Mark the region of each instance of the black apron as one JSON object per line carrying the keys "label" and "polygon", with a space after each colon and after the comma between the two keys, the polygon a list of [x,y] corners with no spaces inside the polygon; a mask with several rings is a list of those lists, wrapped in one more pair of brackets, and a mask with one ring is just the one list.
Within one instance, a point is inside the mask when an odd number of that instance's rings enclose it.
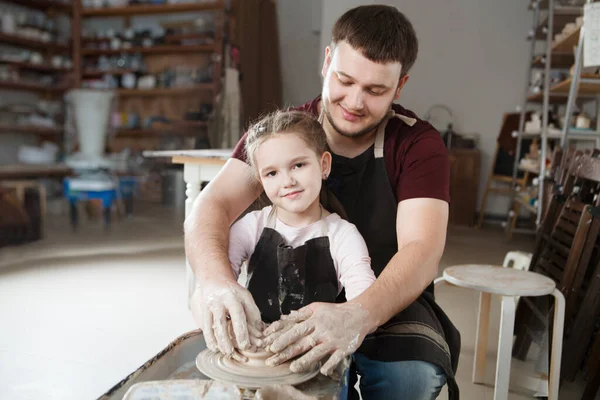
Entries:
{"label": "black apron", "polygon": [[248,289],[252,295],[261,313],[262,320],[268,324],[280,319],[281,315],[289,314],[292,310],[297,310],[313,302],[335,302],[338,295],[338,281],[335,267],[330,250],[330,243],[327,234],[327,225],[324,219],[320,220],[322,236],[308,240],[302,245],[295,248],[289,246],[279,232],[274,229],[277,220],[274,206],[268,218],[267,225],[263,231],[248,264]]}
{"label": "black apron", "polygon": [[[367,245],[375,274],[378,277],[390,260],[398,251],[396,225],[398,202],[390,184],[383,156],[383,148],[385,136],[385,128],[389,119],[395,117],[404,118],[391,111],[379,126],[374,145],[357,157],[350,159],[333,154],[332,173],[326,181],[327,186],[341,202],[347,213],[349,221],[357,226]],[[397,361],[418,360],[427,362],[440,366],[446,374],[450,400],[459,399],[459,391],[454,377],[457,368],[460,349],[460,334],[442,310],[434,301],[433,282],[413,303],[365,338],[358,352],[373,360],[382,361]]]}

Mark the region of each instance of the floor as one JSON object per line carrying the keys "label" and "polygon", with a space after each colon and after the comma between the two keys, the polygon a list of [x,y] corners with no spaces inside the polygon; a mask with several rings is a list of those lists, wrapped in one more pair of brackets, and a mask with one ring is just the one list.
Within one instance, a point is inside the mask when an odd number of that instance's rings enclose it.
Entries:
{"label": "floor", "polygon": [[[188,310],[180,216],[159,210],[115,223],[110,233],[105,233],[99,224],[92,222],[75,235],[63,221],[51,221],[53,236],[42,242],[10,249],[0,249],[0,371],[0,398],[20,400],[39,399],[91,399],[99,396],[162,349],[180,334],[196,328]],[[492,306],[492,324],[485,385],[471,384],[478,294],[467,290],[442,286],[437,289],[437,299],[461,331],[463,344],[457,377],[463,399],[492,399],[499,305],[498,299],[494,299]],[[530,251],[533,242],[531,236],[518,236],[510,243],[506,242],[501,231],[496,228],[480,230],[452,228],[448,236],[447,246],[440,270],[447,266],[466,263],[500,264],[506,251],[519,249]],[[578,399],[581,385],[571,384],[561,388],[561,399]],[[513,386],[509,399],[531,399],[533,394]],[[513,360],[513,377],[532,367]],[[439,398],[447,399],[445,388]]]}

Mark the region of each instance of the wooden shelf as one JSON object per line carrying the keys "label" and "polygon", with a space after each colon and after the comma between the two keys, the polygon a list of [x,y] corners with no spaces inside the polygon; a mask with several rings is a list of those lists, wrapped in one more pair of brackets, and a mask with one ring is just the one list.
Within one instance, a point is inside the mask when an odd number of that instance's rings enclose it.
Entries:
{"label": "wooden shelf", "polygon": [[159,46],[145,47],[134,47],[126,49],[120,49],[116,50],[108,49],[82,49],[82,55],[87,56],[92,56],[113,55],[125,53],[129,54],[133,53],[150,54],[188,53],[206,53],[215,51],[215,45],[157,45]]}
{"label": "wooden shelf", "polygon": [[177,129],[117,129],[117,137],[154,137],[167,136],[190,137],[201,136],[205,135],[205,131],[203,130]]}
{"label": "wooden shelf", "polygon": [[124,7],[89,8],[84,8],[82,11],[82,17],[113,17],[117,16],[128,17],[142,15],[152,15],[174,13],[196,12],[207,11],[213,11],[223,9],[223,2],[220,0],[215,0],[214,2],[210,3],[169,4],[157,5],[132,5]]}
{"label": "wooden shelf", "polygon": [[[556,5],[556,1],[555,3],[554,10],[555,13],[577,13],[577,12],[581,13],[582,11],[582,6],[566,6]],[[549,4],[548,0],[541,0],[543,1],[539,1],[539,6],[540,10],[548,10],[548,6]],[[531,1],[528,6],[528,10],[533,10],[533,1]]]}
{"label": "wooden shelf", "polygon": [[[552,38],[556,34],[560,33],[563,29],[566,24],[570,23],[575,22],[577,18],[583,14],[582,8],[577,8],[569,12],[557,13],[555,12],[553,26],[553,33]],[[541,24],[537,27],[535,35],[537,40],[546,40],[546,34],[543,28],[547,26],[548,20],[546,17]]]}
{"label": "wooden shelf", "polygon": [[4,124],[0,124],[0,134],[5,133],[14,133],[35,134],[43,136],[58,136],[63,132],[63,128],[51,128],[32,125],[26,125]]}
{"label": "wooden shelf", "polygon": [[[572,52],[562,53],[557,52],[552,54],[551,67],[559,69],[570,69],[572,65],[574,65],[575,60],[574,59],[574,55]],[[532,66],[536,68],[544,68],[545,64],[542,61],[544,55],[540,55],[533,60]]]}
{"label": "wooden shelf", "polygon": [[138,72],[138,71],[131,69],[127,69],[124,68],[120,69],[100,70],[96,70],[88,69],[90,70],[85,70],[81,73],[84,78],[97,77],[105,75],[123,75],[127,73],[134,73]]}
{"label": "wooden shelf", "polygon": [[[581,79],[596,79],[599,81],[596,83],[579,83],[578,94],[587,94],[591,95],[600,94],[600,75],[588,74],[581,74]],[[565,80],[559,83],[552,86],[550,91],[553,93],[564,93],[568,94],[571,84],[572,80],[571,76]]]}
{"label": "wooden shelf", "polygon": [[[565,103],[568,99],[568,95],[572,80],[572,78],[570,77],[562,81],[551,86],[550,91],[550,103],[555,104]],[[580,83],[578,91],[578,98],[594,98],[595,96],[600,94],[600,75],[590,74],[581,74],[581,79],[597,79],[599,83]],[[543,91],[537,94],[529,96],[528,100],[531,102],[543,102]]]}
{"label": "wooden shelf", "polygon": [[72,5],[68,3],[63,3],[58,1],[52,0],[3,0],[3,2],[16,4],[25,7],[45,11],[51,10],[55,10],[63,13],[72,14]]}
{"label": "wooden shelf", "polygon": [[23,36],[4,34],[6,33],[0,33],[0,43],[4,43],[29,48],[41,50],[47,50],[57,52],[69,52],[69,46],[63,44],[59,44],[50,42],[45,42],[22,37]]}
{"label": "wooden shelf", "polygon": [[176,44],[182,41],[187,40],[197,40],[204,39],[214,45],[215,39],[214,34],[206,33],[187,33],[185,34],[170,34],[165,36],[164,39],[165,43],[170,44]]}
{"label": "wooden shelf", "polygon": [[35,71],[46,72],[52,72],[63,73],[70,72],[72,69],[62,68],[58,67],[58,68],[48,64],[35,64],[27,62],[16,61],[8,60],[4,60],[0,59],[0,65],[4,64],[5,65],[11,65],[21,69],[31,70]]}
{"label": "wooden shelf", "polygon": [[186,95],[200,94],[202,92],[208,91],[212,91],[214,87],[212,83],[205,84],[195,85],[191,87],[171,88],[142,89],[119,89],[117,93],[121,96],[163,96]]}
{"label": "wooden shelf", "polygon": [[516,201],[527,210],[531,212],[532,213],[537,214],[537,208],[533,206],[525,199],[521,193],[517,193],[515,197],[515,201]]}
{"label": "wooden shelf", "polygon": [[580,29],[577,29],[562,40],[558,42],[553,44],[552,49],[552,53],[566,53],[570,52],[573,53],[573,48],[577,46],[578,44]]}
{"label": "wooden shelf", "polygon": [[47,92],[52,93],[58,93],[65,92],[68,88],[55,87],[46,85],[32,83],[20,82],[4,81],[0,81],[0,89],[38,92],[43,93]]}

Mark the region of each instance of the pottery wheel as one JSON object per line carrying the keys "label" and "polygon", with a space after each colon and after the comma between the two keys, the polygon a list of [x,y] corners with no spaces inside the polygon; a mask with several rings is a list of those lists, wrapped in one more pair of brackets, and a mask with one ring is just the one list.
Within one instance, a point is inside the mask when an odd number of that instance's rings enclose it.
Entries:
{"label": "pottery wheel", "polygon": [[199,353],[196,359],[196,366],[204,375],[214,380],[231,383],[243,388],[250,389],[256,389],[267,385],[282,384],[294,385],[299,384],[311,379],[319,373],[318,365],[312,371],[301,373],[295,373],[289,370],[290,362],[273,367],[266,365],[265,360],[272,354],[265,351],[255,353],[241,352],[248,358],[248,362],[242,363],[224,356],[222,353],[216,353],[206,348],[205,350]]}

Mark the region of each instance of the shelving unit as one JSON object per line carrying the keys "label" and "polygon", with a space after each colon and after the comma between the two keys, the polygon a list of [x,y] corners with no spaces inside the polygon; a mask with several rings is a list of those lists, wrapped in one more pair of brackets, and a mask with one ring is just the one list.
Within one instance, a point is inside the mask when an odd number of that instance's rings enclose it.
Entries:
{"label": "shelving unit", "polygon": [[212,84],[207,84],[203,85],[196,85],[188,87],[170,88],[142,89],[119,89],[117,93],[121,96],[174,96],[195,94],[208,91],[212,91],[214,87]]}
{"label": "shelving unit", "polygon": [[127,17],[143,15],[153,15],[179,13],[191,12],[214,11],[219,11],[223,9],[223,1],[219,0],[209,3],[185,3],[179,4],[135,5],[131,5],[124,7],[113,7],[97,8],[83,9],[82,14],[83,17]]}
{"label": "shelving unit", "polygon": [[0,89],[11,90],[24,91],[41,93],[52,94],[60,94],[64,92],[69,89],[67,87],[63,87],[49,86],[40,84],[25,82],[4,81],[0,81]]}
{"label": "shelving unit", "polygon": [[[586,140],[600,143],[600,126],[586,131],[572,130],[570,123],[575,97],[583,101],[596,100],[597,117],[600,122],[600,102],[598,98],[600,91],[600,75],[584,75],[579,79],[577,67],[580,57],[583,27],[579,24],[567,34],[561,33],[566,24],[577,22],[577,18],[583,16],[583,6],[560,6],[556,0],[532,0],[527,8],[533,12],[532,30],[530,34],[532,63],[528,65],[526,73],[528,83],[531,78],[532,69],[544,68],[544,82],[541,93],[529,94],[529,83],[527,85],[521,111],[521,116],[517,138],[517,155],[521,154],[522,139],[536,137],[540,140],[539,171],[521,167],[519,156],[515,157],[513,173],[511,201],[513,205],[508,217],[507,230],[509,237],[516,224],[516,219],[522,206],[536,216],[536,226],[540,225],[543,212],[545,190],[546,164],[549,142],[554,141],[564,149],[572,140]],[[536,205],[532,205],[520,192],[516,184],[517,173],[526,169],[531,174],[537,176],[538,193]],[[525,132],[525,117],[531,106],[539,106],[542,116],[542,127],[540,132]],[[565,126],[560,129],[550,128],[548,115],[551,106],[566,106],[565,115]],[[576,68],[575,74],[559,82],[551,83],[550,76],[553,69],[570,69],[574,64]],[[536,40],[543,40],[545,45],[545,54],[534,56]],[[575,53],[573,48],[579,45],[579,50]],[[546,13],[545,18],[541,18],[542,11]],[[560,34],[559,38],[555,40],[555,34]]]}
{"label": "shelving unit", "polygon": [[[148,118],[159,115],[173,121],[182,120],[184,111],[199,111],[200,104],[209,104],[214,107],[216,97],[220,90],[222,69],[224,60],[223,49],[228,14],[224,0],[216,0],[212,2],[167,4],[140,4],[121,7],[84,8],[79,3],[75,8],[75,18],[82,27],[87,20],[101,18],[121,18],[125,23],[125,27],[131,27],[135,16],[162,15],[181,13],[200,13],[215,19],[215,32],[210,34],[189,32],[170,34],[164,37],[159,45],[110,48],[110,40],[105,37],[93,38],[77,38],[72,45],[78,62],[74,63],[75,80],[80,87],[83,80],[98,79],[107,75],[113,75],[118,79],[127,74],[140,74],[131,68],[100,70],[91,66],[83,69],[83,59],[92,60],[95,58],[138,54],[143,55],[148,74],[157,74],[168,66],[212,64],[212,78],[208,82],[186,87],[157,87],[149,89],[129,88],[117,88],[119,111],[126,112],[133,110],[139,114],[140,125]],[[207,134],[207,121],[186,121],[189,126],[184,129],[168,127],[164,128],[121,128],[117,130],[116,138],[133,138],[145,140],[151,147],[158,137],[195,137]]]}
{"label": "shelving unit", "polygon": [[48,11],[55,11],[67,14],[72,14],[72,5],[68,3],[64,3],[56,0],[3,0],[4,3],[10,3],[15,4],[29,8],[47,12]]}
{"label": "shelving unit", "polygon": [[51,65],[47,64],[35,64],[27,62],[18,61],[4,60],[0,59],[0,65],[11,65],[20,69],[24,70],[28,70],[44,72],[48,72],[65,73],[73,71],[71,68],[55,67]]}
{"label": "shelving unit", "polygon": [[32,125],[5,124],[0,124],[0,134],[7,133],[17,133],[34,134],[42,136],[58,136],[62,134],[63,130],[60,128],[53,128],[43,127]]}
{"label": "shelving unit", "polygon": [[68,45],[64,44],[48,42],[27,38],[17,35],[2,33],[0,33],[0,43],[9,44],[24,47],[31,49],[53,52],[54,53],[66,53],[70,50]]}
{"label": "shelving unit", "polygon": [[[72,72],[72,68],[57,67],[51,63],[52,57],[57,55],[71,57],[72,46],[68,43],[43,40],[19,34],[18,26],[15,33],[8,33],[0,30],[0,44],[32,51],[40,54],[44,60],[42,63],[33,63],[14,56],[9,57],[4,54],[0,55],[0,67],[9,69],[17,72],[18,80],[0,80],[0,91],[13,91],[34,93],[45,99],[54,99],[64,94],[71,86],[65,77]],[[63,133],[62,121],[58,119],[56,127],[50,127],[27,124],[5,123],[0,122],[0,135],[10,134],[25,135],[33,135],[41,139],[61,142]],[[59,15],[65,15],[71,20],[73,16],[74,4],[62,2],[58,0],[0,0],[1,4],[13,4],[29,10],[45,13],[48,18],[53,18]],[[55,79],[56,84],[47,85],[41,80],[35,81],[35,74],[40,75],[51,75],[59,79]],[[3,103],[7,104],[10,97],[6,96]],[[27,74],[32,75],[33,79],[27,77]]]}
{"label": "shelving unit", "polygon": [[158,46],[146,47],[136,47],[117,49],[82,49],[82,56],[99,56],[106,55],[129,54],[141,53],[142,54],[167,54],[176,53],[180,54],[189,53],[204,53],[213,52],[216,50],[214,45],[156,45]]}

